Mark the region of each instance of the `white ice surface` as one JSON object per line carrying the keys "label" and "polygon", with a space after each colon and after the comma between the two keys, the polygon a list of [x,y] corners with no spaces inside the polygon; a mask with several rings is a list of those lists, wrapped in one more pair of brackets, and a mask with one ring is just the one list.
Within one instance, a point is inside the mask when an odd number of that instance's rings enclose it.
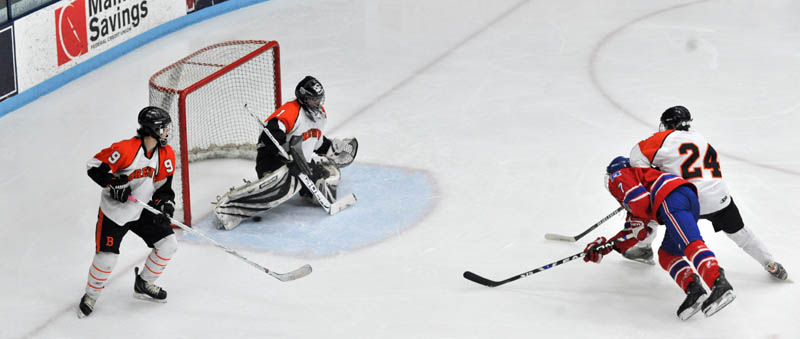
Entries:
{"label": "white ice surface", "polygon": [[[600,183],[607,162],[656,130],[659,115],[668,105],[683,104],[693,112],[695,128],[705,134],[719,151],[725,176],[746,222],[796,278],[800,271],[797,256],[800,184],[799,138],[793,129],[800,124],[800,58],[799,1],[592,1],[458,0],[306,1],[272,0],[205,21],[152,42],[0,119],[0,213],[3,217],[0,245],[0,338],[800,338],[798,285],[774,282],[757,263],[704,221],[700,226],[710,248],[716,253],[739,297],[715,316],[680,322],[674,312],[684,296],[661,267],[643,266],[612,254],[599,265],[571,262],[492,290],[461,278],[465,269],[500,280],[581,251],[595,236],[615,234],[621,220],[618,216],[574,245],[543,239],[546,232],[577,234],[617,207]],[[358,136],[361,146],[356,165],[419,170],[433,181],[427,212],[397,234],[366,246],[328,256],[283,255],[277,252],[241,249],[245,256],[281,273],[309,262],[314,268],[312,275],[292,283],[279,282],[212,246],[184,240],[159,284],[169,291],[169,303],[154,304],[132,299],[133,266],[141,264],[148,250],[135,235],[128,235],[110,282],[91,317],[79,321],[74,315],[93,253],[99,188],[85,175],[85,161],[100,149],[135,132],[135,114],[147,101],[147,78],[160,68],[204,46],[231,39],[267,39],[281,42],[284,99],[291,99],[295,82],[310,73],[326,86],[331,136]],[[217,167],[199,165],[192,182],[197,217],[208,216],[210,199],[252,172],[251,165],[233,161]],[[386,190],[377,194],[392,203],[393,193]],[[372,177],[343,180],[382,180],[379,171]],[[354,225],[366,230],[377,226],[366,223]]]}

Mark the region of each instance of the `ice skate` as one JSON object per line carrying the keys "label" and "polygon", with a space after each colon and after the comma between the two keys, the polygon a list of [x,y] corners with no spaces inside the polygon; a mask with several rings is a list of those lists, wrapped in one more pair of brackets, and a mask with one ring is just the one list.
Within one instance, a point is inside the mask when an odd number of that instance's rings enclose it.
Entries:
{"label": "ice skate", "polygon": [[693,281],[687,286],[686,293],[686,297],[682,304],[678,307],[677,314],[680,320],[687,320],[699,311],[703,302],[707,296],[706,292],[701,283],[699,276],[693,273]]}
{"label": "ice skate", "polygon": [[651,265],[655,265],[654,257],[652,248],[650,246],[646,247],[633,247],[629,249],[623,253],[623,257],[630,260],[635,261],[642,263]]}
{"label": "ice skate", "polygon": [[777,279],[786,281],[788,277],[788,273],[786,270],[780,263],[776,262],[772,262],[772,263],[766,265],[765,268],[767,272]]}
{"label": "ice skate", "polygon": [[79,303],[78,308],[77,314],[78,318],[83,318],[90,315],[93,311],[94,306],[96,302],[96,299],[91,297],[87,294],[84,294]]}
{"label": "ice skate", "polygon": [[134,297],[138,299],[163,303],[165,303],[167,296],[167,292],[160,287],[154,284],[144,281],[140,276],[138,267],[135,267],[135,274]]}
{"label": "ice skate", "polygon": [[732,287],[725,278],[723,269],[719,268],[720,275],[716,279],[715,281],[709,297],[702,303],[702,310],[706,317],[710,317],[726,306],[735,299]]}

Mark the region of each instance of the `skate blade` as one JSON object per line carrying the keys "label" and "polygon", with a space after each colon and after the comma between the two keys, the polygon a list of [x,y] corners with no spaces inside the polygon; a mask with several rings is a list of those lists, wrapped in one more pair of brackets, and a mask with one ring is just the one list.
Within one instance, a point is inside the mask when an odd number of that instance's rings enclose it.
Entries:
{"label": "skate blade", "polygon": [[707,297],[707,295],[702,295],[696,302],[692,307],[688,308],[678,315],[679,319],[683,321],[685,321],[692,317],[695,314],[701,310],[702,303],[704,302]]}
{"label": "skate blade", "polygon": [[631,261],[637,262],[650,265],[655,265],[655,261],[652,259],[648,259],[638,258],[634,259],[625,257],[627,259]]}
{"label": "skate blade", "polygon": [[655,265],[655,261],[652,259],[637,259],[633,261],[636,261],[645,264],[651,265]]}
{"label": "skate blade", "polygon": [[722,295],[717,301],[709,305],[703,311],[706,317],[710,317],[722,309],[729,304],[735,299],[735,295],[734,295],[732,290],[729,290]]}
{"label": "skate blade", "polygon": [[165,303],[168,301],[165,299],[155,299],[145,294],[134,292],[133,296],[134,298],[146,301],[158,303]]}
{"label": "skate blade", "polygon": [[78,319],[82,319],[88,316],[88,315],[83,313],[78,305],[76,312],[77,310],[77,315]]}

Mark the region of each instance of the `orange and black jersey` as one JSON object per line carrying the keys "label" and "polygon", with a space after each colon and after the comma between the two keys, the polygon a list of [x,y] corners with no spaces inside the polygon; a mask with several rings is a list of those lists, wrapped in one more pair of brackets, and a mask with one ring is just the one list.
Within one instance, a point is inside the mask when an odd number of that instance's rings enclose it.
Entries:
{"label": "orange and black jersey", "polygon": [[[303,155],[307,161],[311,161],[326,153],[331,145],[330,141],[324,134],[327,118],[316,120],[310,119],[297,100],[293,100],[282,105],[265,120],[267,129],[278,142],[286,148],[287,142],[296,136],[301,136]],[[259,137],[256,165],[257,174],[261,176],[265,173],[274,171],[282,166],[284,162],[278,150],[263,131]]]}
{"label": "orange and black jersey", "polygon": [[175,156],[171,146],[158,147],[149,154],[145,151],[142,140],[138,136],[112,144],[99,152],[87,162],[87,172],[91,179],[104,188],[101,197],[100,208],[107,217],[119,225],[123,225],[140,217],[143,208],[138,205],[131,203],[121,203],[115,200],[109,195],[107,187],[113,176],[127,175],[133,196],[139,201],[148,201],[152,199],[173,200],[175,195],[171,183],[175,167]]}

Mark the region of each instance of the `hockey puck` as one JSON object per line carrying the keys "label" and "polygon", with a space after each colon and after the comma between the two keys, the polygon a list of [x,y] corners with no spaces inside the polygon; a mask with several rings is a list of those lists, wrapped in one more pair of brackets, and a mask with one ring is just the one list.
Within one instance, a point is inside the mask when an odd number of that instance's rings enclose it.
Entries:
{"label": "hockey puck", "polygon": [[260,222],[262,219],[262,217],[260,216],[254,216],[252,219],[256,222]]}

